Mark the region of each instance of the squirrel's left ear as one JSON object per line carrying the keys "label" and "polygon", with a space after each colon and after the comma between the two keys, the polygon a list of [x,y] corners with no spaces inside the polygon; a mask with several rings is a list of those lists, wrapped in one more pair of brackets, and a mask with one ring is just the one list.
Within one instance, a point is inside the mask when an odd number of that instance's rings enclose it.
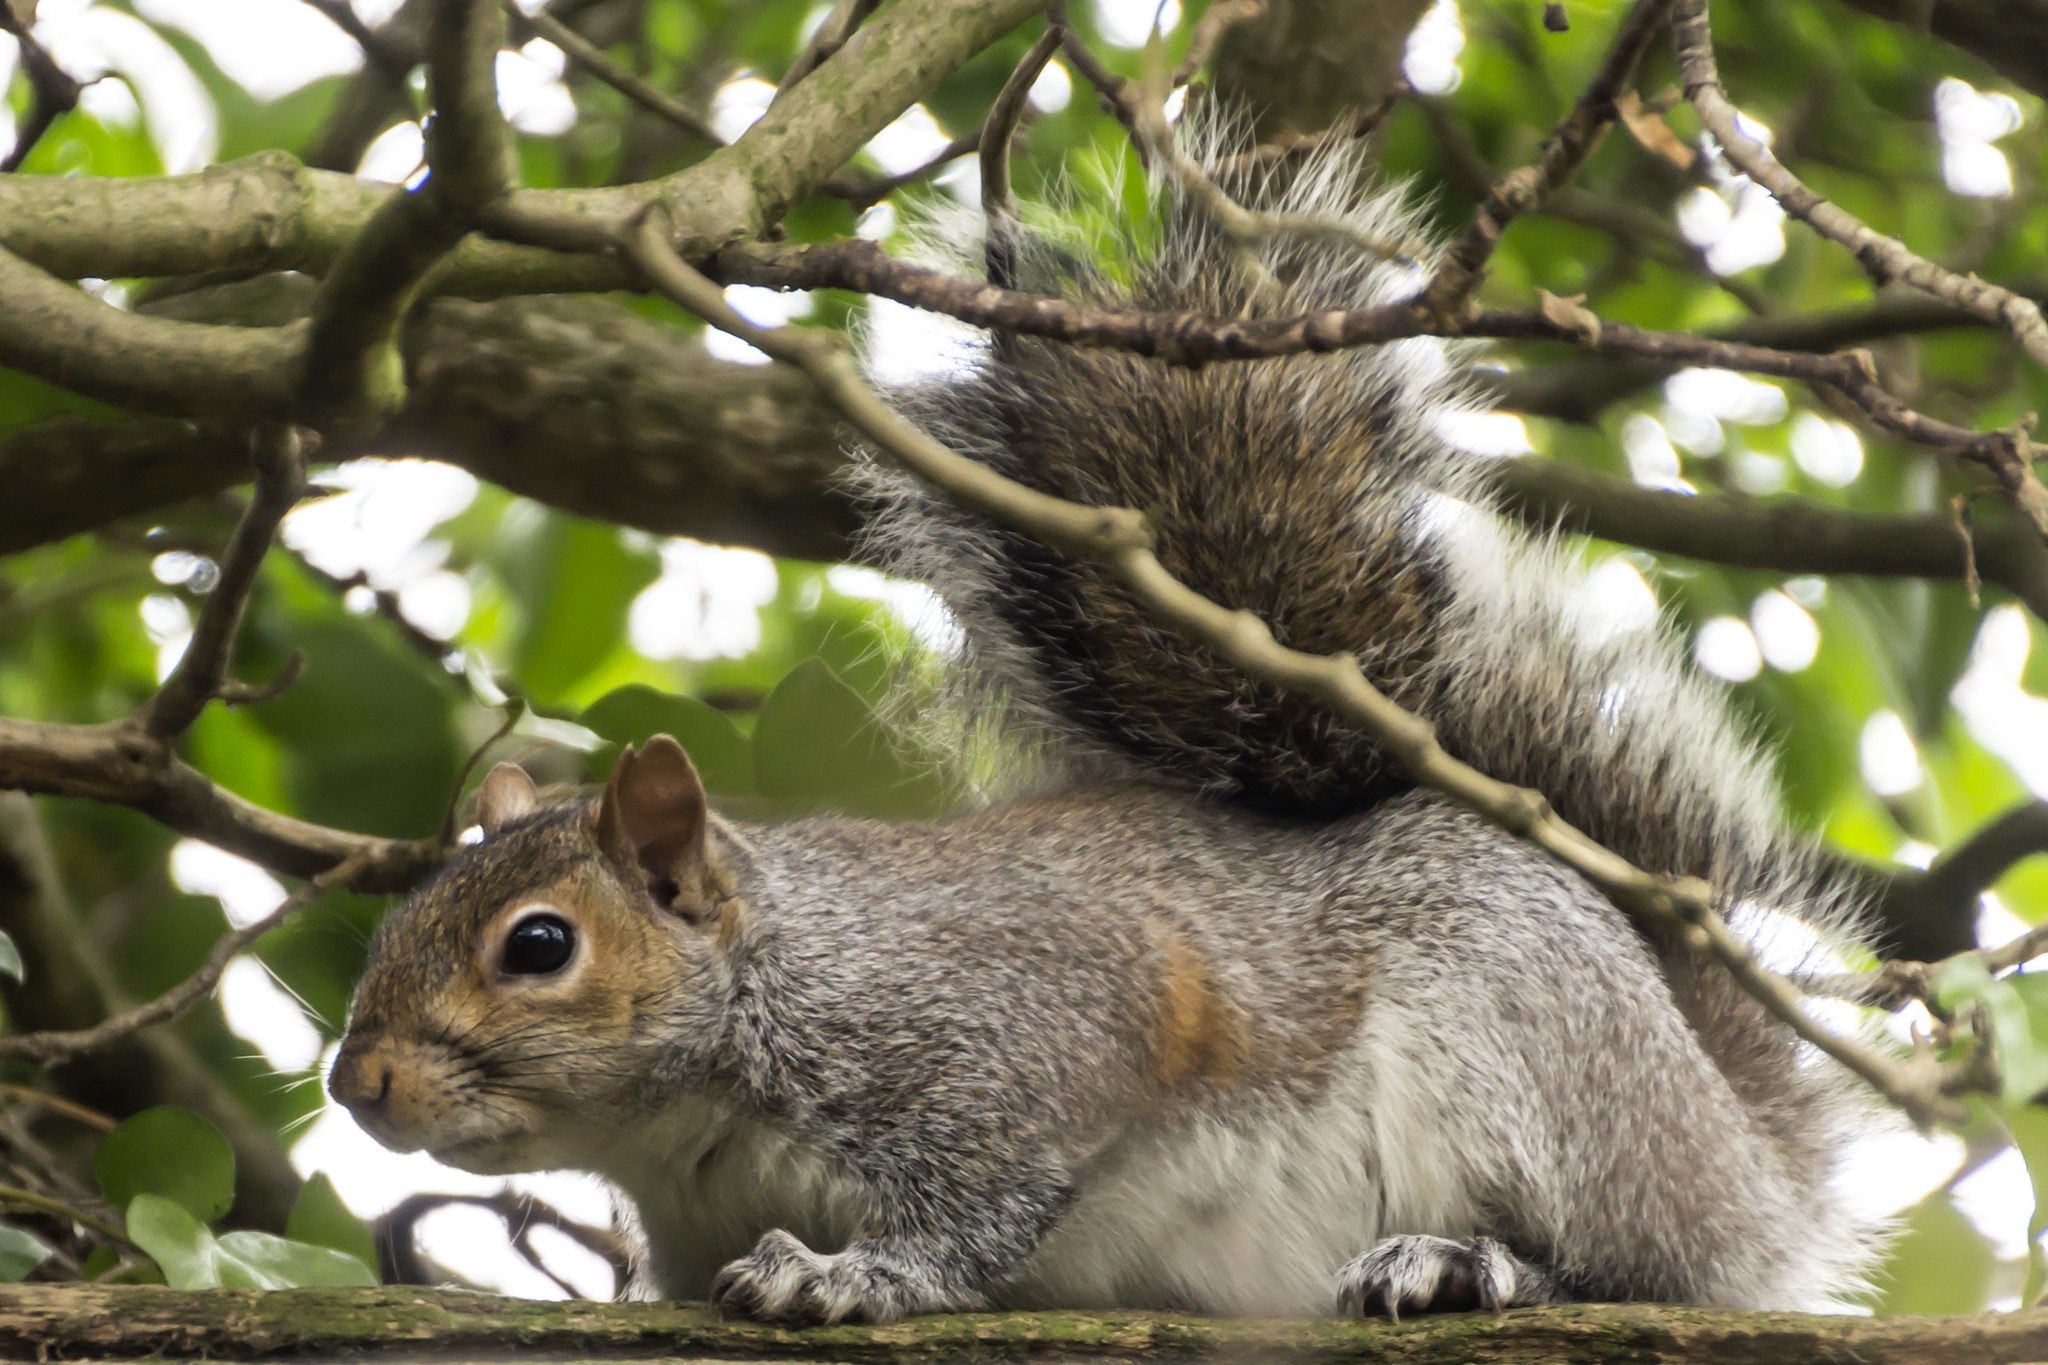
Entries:
{"label": "squirrel's left ear", "polygon": [[492,769],[479,786],[475,800],[476,817],[486,836],[494,835],[516,821],[532,814],[541,807],[538,792],[530,776],[517,764],[502,761]]}
{"label": "squirrel's left ear", "polygon": [[709,861],[706,845],[707,801],[700,778],[681,746],[667,734],[657,734],[637,751],[630,745],[622,751],[609,780],[600,807],[596,830],[599,847],[617,866],[645,871],[651,893],[660,905],[693,920],[709,907],[699,905],[702,874]]}

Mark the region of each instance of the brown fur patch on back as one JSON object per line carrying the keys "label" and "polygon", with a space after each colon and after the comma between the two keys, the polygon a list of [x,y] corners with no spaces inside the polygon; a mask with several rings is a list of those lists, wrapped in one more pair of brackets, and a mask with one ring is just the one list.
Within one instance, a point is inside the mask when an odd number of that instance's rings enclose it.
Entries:
{"label": "brown fur patch on back", "polygon": [[1226,1087],[1243,1073],[1246,1057],[1245,1031],[1238,1007],[1221,993],[1213,978],[1207,957],[1182,934],[1161,926],[1157,939],[1161,960],[1150,1077],[1161,1090],[1173,1089],[1192,1079]]}

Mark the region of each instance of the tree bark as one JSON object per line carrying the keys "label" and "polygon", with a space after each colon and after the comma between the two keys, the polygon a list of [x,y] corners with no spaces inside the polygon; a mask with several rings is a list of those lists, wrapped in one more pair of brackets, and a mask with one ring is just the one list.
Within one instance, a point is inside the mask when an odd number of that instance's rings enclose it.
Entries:
{"label": "tree bark", "polygon": [[728,1319],[697,1305],[533,1302],[470,1293],[411,1289],[180,1292],[143,1286],[35,1285],[0,1288],[0,1356],[45,1359],[128,1359],[155,1356],[254,1359],[399,1350],[409,1359],[552,1353],[590,1358],[659,1356],[676,1360],[860,1361],[875,1364],[986,1359],[1050,1361],[1253,1360],[1275,1364],[1353,1360],[1418,1365],[1484,1360],[1491,1365],[1551,1365],[1559,1361],[1704,1362],[1780,1365],[1853,1361],[1860,1365],[2000,1365],[2048,1357],[2048,1312],[1893,1318],[1744,1313],[1642,1305],[1602,1305],[1432,1317],[1398,1324],[1327,1319],[1284,1321],[1209,1319],[1173,1315],[1060,1313],[933,1316],[879,1328],[850,1326],[799,1331]]}

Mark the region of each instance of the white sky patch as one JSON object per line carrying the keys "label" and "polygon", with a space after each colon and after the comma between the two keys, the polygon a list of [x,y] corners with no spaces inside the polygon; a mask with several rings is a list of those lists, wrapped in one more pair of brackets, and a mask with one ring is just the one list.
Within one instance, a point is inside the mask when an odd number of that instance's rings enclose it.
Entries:
{"label": "white sky patch", "polygon": [[544,39],[533,39],[516,51],[502,51],[498,54],[495,70],[500,109],[514,129],[535,136],[558,136],[574,126],[578,114],[570,92],[561,79],[566,64],[562,51]]}
{"label": "white sky patch", "polygon": [[949,144],[951,139],[924,105],[914,104],[867,143],[865,150],[886,173],[893,176],[904,174],[925,165]]}
{"label": "white sky patch", "polygon": [[886,388],[957,372],[967,364],[970,351],[979,345],[978,334],[966,324],[946,316],[917,309],[872,295],[865,305],[866,322],[862,358],[869,378]]}
{"label": "white sky patch", "polygon": [[134,86],[145,114],[150,136],[167,171],[175,173],[198,169],[212,161],[218,146],[217,115],[210,96],[179,54],[155,30],[134,16],[81,0],[44,0],[33,31],[62,70],[84,82],[115,72]]}
{"label": "white sky patch", "polygon": [[1849,1199],[1853,1208],[1867,1216],[1883,1217],[1898,1213],[1925,1198],[1953,1175],[1965,1157],[1963,1140],[1947,1132],[1924,1136],[1902,1125],[1889,1131],[1864,1135],[1849,1143],[1842,1154],[1836,1188]]}
{"label": "white sky patch", "polygon": [[[724,289],[725,301],[745,319],[761,327],[778,327],[813,313],[814,301],[809,291],[780,291],[761,286],[731,285]],[[754,365],[769,363],[770,358],[747,342],[715,328],[707,328],[703,335],[704,348],[715,358],[730,362]]]}
{"label": "white sky patch", "polygon": [[1627,557],[1616,555],[1603,560],[1581,582],[1574,597],[1575,623],[1578,635],[1590,645],[1598,645],[1623,634],[1647,629],[1657,622],[1660,608],[1655,594],[1638,569]]}
{"label": "white sky patch", "polygon": [[177,27],[199,41],[224,73],[260,101],[272,101],[323,78],[353,72],[361,66],[361,53],[354,41],[311,6],[270,0],[135,0],[134,10],[145,19]]}
{"label": "white sky patch", "polygon": [[1700,626],[1695,639],[1694,653],[1696,662],[1704,671],[1731,682],[1745,682],[1761,673],[1763,661],[1757,642],[1747,622],[1732,616],[1711,618]]}
{"label": "white sky patch", "polygon": [[1714,412],[1666,401],[1658,417],[1671,443],[1685,453],[1700,457],[1712,457],[1724,453],[1728,444],[1727,434]]}
{"label": "white sky patch", "polygon": [[418,122],[406,121],[394,125],[378,135],[365,150],[356,169],[357,178],[383,183],[397,184],[409,181],[424,165],[425,152],[423,132]]}
{"label": "white sky patch", "polygon": [[1994,1253],[2002,1260],[2024,1256],[2028,1243],[2026,1230],[2034,1199],[2024,1160],[2016,1149],[2008,1148],[1959,1182],[1951,1194],[1958,1209],[1993,1243]]}
{"label": "white sky patch", "polygon": [[935,591],[923,584],[897,578],[857,565],[837,565],[826,571],[827,584],[843,596],[882,602],[926,650],[949,657],[958,654],[964,642],[964,634]]}
{"label": "white sky patch", "polygon": [[[573,1219],[598,1227],[612,1226],[612,1196],[603,1182],[578,1173],[554,1172],[504,1178],[475,1176],[441,1164],[424,1153],[396,1154],[381,1146],[332,1100],[289,1153],[294,1167],[305,1177],[324,1170],[344,1203],[361,1218],[374,1219],[411,1195],[423,1193],[490,1194],[508,1186],[531,1194]],[[561,1298],[561,1291],[514,1252],[496,1215],[480,1211],[481,1221],[459,1220],[450,1224],[439,1214],[421,1223],[422,1250],[491,1289],[528,1298]],[[588,1261],[578,1256],[550,1257],[552,1265],[586,1293],[606,1298],[608,1275],[592,1272]],[[332,1065],[331,1047],[321,1066],[323,1075]]]}
{"label": "white sky patch", "polygon": [[2048,701],[2025,692],[2022,677],[2031,643],[2028,621],[2021,608],[2007,604],[1987,612],[1972,647],[1969,664],[1949,697],[1974,737],[1986,749],[2009,764],[2021,782],[2036,796],[2048,797]]}
{"label": "white sky patch", "polygon": [[298,507],[283,521],[283,541],[325,573],[344,579],[362,572],[374,588],[402,592],[412,581],[440,569],[449,550],[445,543],[426,540],[434,527],[468,507],[479,486],[474,476],[453,466],[425,460],[364,459],[347,462],[320,476],[316,482],[336,492]]}
{"label": "white sky patch", "polygon": [[1867,785],[1880,796],[1899,796],[1920,786],[1925,776],[1916,746],[1900,715],[1893,710],[1883,710],[1872,715],[1863,728],[1859,742],[1859,752],[1862,774]]}
{"label": "white sky patch", "polygon": [[747,76],[726,82],[713,94],[709,117],[715,131],[727,141],[735,140],[765,113],[775,93],[774,85],[757,77]]}
{"label": "white sky patch", "polygon": [[1784,491],[1790,484],[1790,470],[1784,459],[1765,453],[1745,449],[1734,452],[1728,460],[1729,481],[1740,491],[1755,496],[1765,496]]}
{"label": "white sky patch", "polygon": [[1817,655],[1820,641],[1819,625],[1807,610],[1782,591],[1772,590],[1759,595],[1751,605],[1750,624],[1764,662],[1779,671],[1798,672],[1809,666]]}
{"label": "white sky patch", "polygon": [[1686,489],[1680,477],[1680,457],[1657,418],[1647,413],[1631,414],[1623,424],[1620,440],[1634,482],[1647,487],[1669,489]]}
{"label": "white sky patch", "polygon": [[170,872],[173,883],[186,894],[212,896],[218,899],[229,922],[239,929],[253,923],[275,910],[287,898],[283,886],[263,868],[246,859],[195,839],[182,839],[173,845],[170,856]]}
{"label": "white sky patch", "polygon": [[1664,399],[1668,407],[1735,425],[1771,425],[1783,420],[1790,407],[1783,391],[1774,385],[1725,369],[1696,367],[1679,370],[1664,382]]}
{"label": "white sky patch", "polygon": [[[2024,935],[2031,928],[2012,911],[1994,890],[1981,895],[1975,927],[1977,942],[1987,946],[2003,945]],[[2035,957],[2020,965],[2023,970],[2036,971],[2048,966],[2048,952]]]}
{"label": "white sky patch", "polygon": [[183,599],[171,594],[151,594],[143,599],[138,608],[139,615],[146,632],[157,648],[155,675],[159,683],[167,678],[179,662],[190,642],[192,631],[192,612]]}
{"label": "white sky patch", "polygon": [[1431,423],[1438,435],[1454,448],[1473,454],[1491,457],[1514,457],[1532,453],[1535,449],[1525,421],[1519,414],[1503,411],[1478,411],[1447,407],[1434,414]]}
{"label": "white sky patch", "polygon": [[1096,21],[1103,39],[1114,46],[1128,49],[1143,46],[1155,30],[1155,15],[1158,33],[1171,33],[1179,22],[1181,10],[1178,0],[1165,0],[1163,8],[1159,0],[1095,0]]}
{"label": "white sky patch", "polygon": [[1952,192],[1969,197],[2010,197],[2014,190],[2008,157],[1993,143],[2019,129],[2024,119],[2019,103],[2001,92],[1982,92],[1956,77],[1946,77],[1937,84],[1933,94],[1934,116],[1942,147],[1944,182]]}
{"label": "white sky patch", "polygon": [[1809,412],[1803,412],[1793,420],[1789,443],[1794,461],[1803,472],[1816,481],[1834,487],[1846,486],[1860,476],[1864,463],[1864,452],[1859,435],[1847,424]]}
{"label": "white sky patch", "polygon": [[[1712,186],[1698,188],[1679,202],[1674,217],[1682,235],[1703,252],[1707,266],[1717,274],[1728,275],[1777,261],[1785,251],[1784,210],[1768,192],[1734,169],[1711,137],[1702,137],[1703,160]],[[1773,138],[1769,129],[1746,115],[1738,115],[1742,132],[1769,146]]]}
{"label": "white sky patch", "polygon": [[776,596],[779,578],[772,558],[755,551],[717,547],[677,537],[663,542],[660,551],[663,573],[636,597],[629,611],[628,632],[634,649],[649,659],[704,659],[744,656],[760,641],[759,610]]}
{"label": "white sky patch", "polygon": [[322,1036],[298,1002],[272,976],[268,969],[254,957],[243,953],[227,963],[218,987],[220,1005],[228,1028],[239,1037],[255,1046],[271,1067],[282,1074],[308,1072],[319,1064],[323,1043]]}
{"label": "white sky patch", "polygon": [[1062,63],[1055,59],[1048,62],[1029,90],[1028,97],[1030,104],[1041,113],[1056,113],[1066,108],[1071,99],[1072,89],[1071,77]]}
{"label": "white sky patch", "polygon": [[1403,73],[1410,85],[1423,96],[1441,96],[1454,92],[1462,82],[1462,71],[1459,62],[1466,40],[1456,0],[1436,0],[1409,35],[1404,52]]}

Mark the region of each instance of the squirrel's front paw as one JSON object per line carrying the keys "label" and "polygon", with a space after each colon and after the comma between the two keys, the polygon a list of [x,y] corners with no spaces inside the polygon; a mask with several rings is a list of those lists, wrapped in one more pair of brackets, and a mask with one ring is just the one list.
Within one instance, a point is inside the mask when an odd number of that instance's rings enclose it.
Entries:
{"label": "squirrel's front paw", "polygon": [[750,1254],[727,1265],[714,1280],[709,1296],[714,1308],[763,1320],[793,1325],[829,1324],[842,1322],[887,1323],[912,1313],[975,1305],[941,1293],[905,1265],[895,1263],[876,1242],[858,1242],[834,1256],[815,1253],[787,1231],[774,1230],[764,1234]]}
{"label": "squirrel's front paw", "polygon": [[1338,1272],[1339,1311],[1351,1316],[1385,1315],[1397,1319],[1405,1312],[1467,1311],[1478,1308],[1493,1310],[1555,1302],[1558,1298],[1555,1283],[1543,1270],[1517,1257],[1498,1241],[1487,1237],[1463,1243],[1429,1235],[1409,1235],[1386,1238]]}

